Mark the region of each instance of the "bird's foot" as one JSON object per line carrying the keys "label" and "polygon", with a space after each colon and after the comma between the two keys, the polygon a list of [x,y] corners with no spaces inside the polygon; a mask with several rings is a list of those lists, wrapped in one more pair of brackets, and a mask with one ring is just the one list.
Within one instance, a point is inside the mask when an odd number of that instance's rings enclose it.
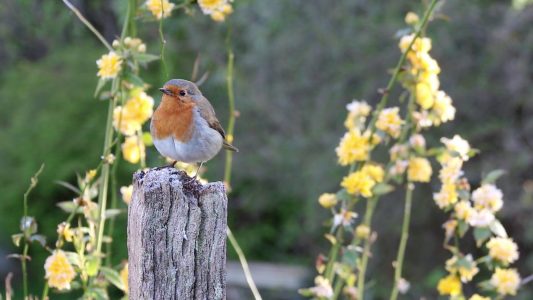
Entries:
{"label": "bird's foot", "polygon": [[195,175],[189,179],[186,183],[187,184],[188,184],[196,180],[197,179],[200,168],[202,167],[204,162],[201,162],[199,166],[196,170]]}

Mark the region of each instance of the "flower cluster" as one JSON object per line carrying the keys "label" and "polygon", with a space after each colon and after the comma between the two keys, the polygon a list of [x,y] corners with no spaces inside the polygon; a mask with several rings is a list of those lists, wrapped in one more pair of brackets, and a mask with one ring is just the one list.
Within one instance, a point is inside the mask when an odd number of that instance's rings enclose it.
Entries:
{"label": "flower cluster", "polygon": [[[469,143],[456,134],[452,139],[444,138],[440,140],[444,143],[443,152],[439,157],[441,167],[439,178],[442,184],[439,192],[434,194],[434,199],[438,207],[446,211],[451,211],[450,219],[445,223],[446,235],[446,243],[454,237],[461,238],[465,236],[469,228],[473,228],[473,233],[477,246],[488,250],[488,255],[479,259],[474,260],[472,254],[462,254],[456,239],[455,245],[447,245],[453,255],[446,263],[446,270],[450,273],[439,282],[438,288],[439,294],[453,296],[462,295],[462,284],[470,282],[478,274],[481,263],[494,272],[490,280],[484,286],[489,290],[493,290],[502,295],[515,295],[521,279],[515,269],[508,269],[509,264],[515,262],[519,256],[518,247],[507,234],[504,228],[494,215],[503,207],[503,193],[493,183],[501,173],[497,171],[488,175],[480,186],[472,192],[462,169],[463,165],[472,153]],[[458,284],[452,285],[448,284],[453,280]],[[475,294],[472,298],[480,296]]]}
{"label": "flower cluster", "polygon": [[[350,171],[341,181],[341,189],[335,193],[323,193],[318,200],[319,204],[332,212],[331,227],[325,238],[332,244],[329,257],[319,254],[316,263],[317,275],[314,287],[299,290],[305,296],[317,298],[337,299],[342,291],[347,299],[363,299],[366,266],[370,255],[370,247],[377,237],[370,222],[375,204],[379,198],[395,189],[393,183],[405,184],[406,202],[402,232],[402,241],[407,241],[412,196],[415,183],[428,183],[432,180],[433,169],[430,159],[435,158],[441,167],[437,175],[441,183],[440,188],[432,197],[439,208],[450,213],[451,218],[445,223],[446,235],[446,247],[452,254],[445,264],[447,275],[438,282],[437,290],[442,295],[447,295],[454,299],[465,299],[463,285],[480,277],[482,264],[494,273],[491,278],[482,283],[485,291],[489,290],[502,296],[515,294],[521,279],[515,269],[507,268],[519,258],[517,245],[507,235],[501,223],[496,219],[495,214],[503,206],[502,193],[494,184],[495,176],[490,174],[480,187],[472,191],[462,169],[464,164],[475,152],[467,141],[458,135],[441,139],[442,147],[427,149],[423,130],[453,120],[456,112],[451,99],[440,87],[439,74],[441,70],[438,63],[430,54],[432,39],[421,35],[424,26],[416,14],[411,12],[406,15],[406,23],[412,26],[413,32],[402,37],[398,44],[406,63],[394,71],[393,80],[399,81],[406,90],[409,100],[406,107],[385,106],[391,91],[385,90],[380,103],[374,111],[367,102],[354,100],[346,106],[348,113],[344,123],[347,130],[336,149],[339,165],[350,167]],[[450,240],[459,241],[471,226],[479,248],[487,249],[487,256],[477,259],[471,254],[461,252],[458,245],[449,245]],[[395,267],[394,282],[391,299],[396,299],[398,293],[408,293],[409,282],[400,275],[405,251],[405,243],[400,243]],[[388,161],[378,162],[371,156],[376,148],[387,146],[390,155]],[[353,209],[358,201],[366,201],[367,209],[362,221],[358,223],[358,214]],[[488,299],[480,294],[473,294],[468,300],[479,300]]]}
{"label": "flower cluster", "polygon": [[233,8],[231,4],[232,0],[198,0],[198,4],[200,8],[205,15],[209,15],[213,21],[220,22],[224,21],[227,16],[233,12]]}

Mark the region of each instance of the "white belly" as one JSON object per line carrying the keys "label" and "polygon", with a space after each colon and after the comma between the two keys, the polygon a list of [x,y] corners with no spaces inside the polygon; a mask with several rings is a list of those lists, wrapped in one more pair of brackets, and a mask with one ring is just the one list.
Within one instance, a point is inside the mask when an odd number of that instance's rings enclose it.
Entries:
{"label": "white belly", "polygon": [[163,139],[152,139],[156,148],[161,154],[174,160],[189,163],[204,162],[209,160],[215,156],[221,149],[223,141],[222,137],[219,132],[209,127],[206,121],[201,117],[197,111],[194,111],[195,117],[194,132],[190,140],[186,142],[181,142],[172,137],[173,136]]}

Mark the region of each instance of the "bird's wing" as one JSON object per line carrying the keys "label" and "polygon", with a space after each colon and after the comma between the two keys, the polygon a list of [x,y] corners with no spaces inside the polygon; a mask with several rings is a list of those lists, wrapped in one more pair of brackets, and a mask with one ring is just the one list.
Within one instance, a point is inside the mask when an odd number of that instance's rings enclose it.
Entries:
{"label": "bird's wing", "polygon": [[204,97],[202,97],[202,98],[196,101],[201,117],[203,117],[211,128],[219,132],[223,138],[224,140],[225,138],[225,132],[217,118],[214,110],[212,106],[208,100]]}
{"label": "bird's wing", "polygon": [[226,137],[225,132],[217,118],[214,110],[212,106],[208,100],[204,96],[199,100],[196,101],[198,109],[199,107],[200,116],[204,118],[207,122],[210,127],[220,133],[223,139],[223,147],[228,150],[238,152],[238,149],[226,141]]}

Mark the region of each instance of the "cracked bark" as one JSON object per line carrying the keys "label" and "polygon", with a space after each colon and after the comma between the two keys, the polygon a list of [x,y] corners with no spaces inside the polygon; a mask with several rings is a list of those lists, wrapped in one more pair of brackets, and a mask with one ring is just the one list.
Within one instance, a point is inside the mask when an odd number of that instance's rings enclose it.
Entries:
{"label": "cracked bark", "polygon": [[224,185],[220,182],[210,183],[203,186],[195,181],[190,182],[188,177],[183,173],[171,168],[153,169],[146,172],[139,171],[133,175],[133,196],[128,211],[129,298],[134,300],[141,299],[226,299],[226,246],[227,200]]}

